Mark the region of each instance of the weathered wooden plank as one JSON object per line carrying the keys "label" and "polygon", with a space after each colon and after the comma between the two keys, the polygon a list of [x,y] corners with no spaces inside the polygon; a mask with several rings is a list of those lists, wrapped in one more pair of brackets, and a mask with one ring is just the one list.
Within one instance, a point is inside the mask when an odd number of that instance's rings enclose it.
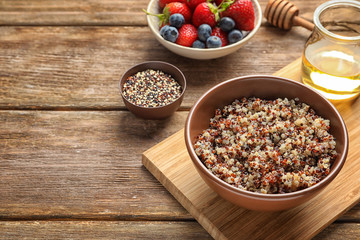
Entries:
{"label": "weathered wooden plank", "polygon": [[191,60],[175,55],[159,44],[146,27],[0,27],[0,109],[123,109],[124,105],[121,99],[118,88],[118,81],[125,70],[135,64],[148,60],[159,60],[169,62],[179,67],[187,77],[188,87],[183,101],[182,108],[189,109],[198,97],[212,86],[224,80],[239,76],[251,74],[272,74],[300,56],[309,31],[301,29],[295,30],[295,34],[275,29],[271,27],[262,27],[255,37],[246,45],[236,53],[220,59],[205,61]]}
{"label": "weathered wooden plank", "polygon": [[185,239],[212,239],[209,235],[197,222],[193,221],[180,222],[178,221],[174,222],[140,221],[68,221],[30,221],[10,222],[2,221],[0,224],[0,239],[87,239]]}
{"label": "weathered wooden plank", "polygon": [[333,240],[345,239],[350,240],[358,240],[360,236],[360,223],[350,223],[344,224],[334,223],[325,229],[312,239],[315,240],[322,240],[320,239]]}
{"label": "weathered wooden plank", "polygon": [[146,16],[142,9],[146,9],[148,2],[147,0],[134,1],[128,0],[101,0],[84,0],[80,1],[64,0],[60,1],[56,0],[34,0],[30,1],[24,0],[5,0],[0,2],[0,25],[72,25],[143,25],[147,25]]}
{"label": "weathered wooden plank", "polygon": [[[24,0],[2,0],[0,3],[0,25],[77,25],[147,25],[145,15],[141,10],[147,8],[149,0],[141,0],[137,1],[123,0],[118,1],[114,0],[84,0],[80,1],[64,0],[60,1],[52,0],[34,0],[30,1]],[[299,7],[301,15],[308,19],[311,19],[312,13],[319,4],[326,0],[309,0],[305,1],[297,0],[293,1]],[[268,0],[260,0],[259,2],[264,12]]]}
{"label": "weathered wooden plank", "polygon": [[[180,239],[212,239],[210,235],[195,221],[179,222],[181,221],[171,222],[161,222],[153,221],[149,222],[137,221],[128,222],[116,221],[42,221],[22,221],[14,222],[2,221],[0,224],[0,239],[91,239]],[[351,224],[333,224],[312,239],[317,240],[323,239],[332,240],[344,239],[355,240],[360,236],[360,223],[353,223]]]}
{"label": "weathered wooden plank", "polygon": [[342,216],[339,217],[336,222],[341,223],[345,223],[354,222],[359,223],[360,221],[360,203],[359,203],[347,212]]}
{"label": "weathered wooden plank", "polygon": [[0,194],[0,219],[72,219],[76,218],[95,219],[151,219],[155,218],[164,219],[193,219],[172,197],[141,164],[141,153],[156,143],[171,135],[184,126],[186,112],[176,113],[172,118],[161,121],[147,121],[138,119],[128,112],[103,111],[97,112],[87,111],[83,112],[25,111],[0,111]]}
{"label": "weathered wooden plank", "polygon": [[[183,128],[187,112],[178,112],[170,119],[159,121],[151,121],[138,119],[128,112],[103,111],[0,111],[0,193],[0,220],[11,219],[45,220],[54,219],[80,219],[133,220],[146,219],[157,220],[194,219],[142,165],[141,160],[141,153],[147,149]],[[360,204],[359,204],[339,219],[340,222],[360,222]]]}

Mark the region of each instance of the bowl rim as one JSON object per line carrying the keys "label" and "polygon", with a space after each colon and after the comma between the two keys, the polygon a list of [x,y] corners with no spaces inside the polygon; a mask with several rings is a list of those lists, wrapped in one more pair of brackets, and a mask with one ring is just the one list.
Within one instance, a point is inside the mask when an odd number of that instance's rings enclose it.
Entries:
{"label": "bowl rim", "polygon": [[[152,110],[161,109],[169,106],[174,104],[181,99],[182,99],[186,89],[187,85],[185,76],[181,70],[177,67],[174,65],[167,62],[161,61],[145,61],[134,65],[126,70],[121,76],[118,85],[120,92],[121,95],[124,101],[137,108],[144,109],[148,110],[148,109]],[[166,65],[178,71],[184,80],[184,82],[183,87],[176,78],[172,75],[171,75],[179,84],[182,88],[182,91],[178,98],[177,98],[173,101],[165,105],[156,107],[145,107],[137,105],[131,102],[128,99],[127,100],[123,94],[122,84],[122,80],[126,74],[136,68],[147,64],[159,64],[159,66],[164,65]],[[163,71],[162,69],[158,68],[153,70],[158,70]]]}
{"label": "bowl rim", "polygon": [[[190,110],[185,125],[185,142],[192,161],[198,166],[197,170],[199,170],[211,179],[215,181],[215,183],[235,193],[255,198],[259,198],[273,200],[278,200],[286,198],[293,198],[310,192],[314,192],[321,189],[329,184],[338,174],[345,163],[348,152],[349,138],[345,123],[339,112],[331,102],[319,93],[307,86],[299,82],[287,78],[269,75],[248,75],[233,78],[222,82],[209,89],[198,99]],[[190,139],[190,122],[195,111],[204,98],[217,88],[232,82],[245,80],[256,79],[260,78],[270,80],[268,79],[273,79],[298,85],[301,87],[306,88],[323,99],[328,106],[335,112],[336,116],[339,120],[344,133],[344,150],[341,155],[338,165],[323,179],[318,183],[307,188],[293,192],[280,194],[266,194],[248,191],[237,188],[229,184],[217,177],[211,172],[206,167],[201,161],[196,154]]]}
{"label": "bowl rim", "polygon": [[[252,38],[258,31],[261,25],[262,19],[262,12],[261,7],[258,1],[259,0],[251,0],[253,4],[254,9],[258,14],[258,16],[255,21],[256,23],[253,30],[249,31],[247,35],[242,39],[234,44],[230,44],[226,46],[218,48],[207,48],[203,49],[188,47],[182,46],[178,44],[168,41],[164,40],[160,35],[159,30],[155,28],[156,27],[151,24],[151,22],[150,18],[155,16],[146,15],[147,19],[148,25],[153,33],[160,39],[167,43],[171,46],[176,47],[185,51],[189,51],[190,50],[195,52],[193,53],[208,52],[218,52],[222,50],[228,49],[235,48],[238,46],[243,44]],[[150,1],[147,8],[147,12],[150,12],[152,5],[156,3],[159,0],[150,0]]]}

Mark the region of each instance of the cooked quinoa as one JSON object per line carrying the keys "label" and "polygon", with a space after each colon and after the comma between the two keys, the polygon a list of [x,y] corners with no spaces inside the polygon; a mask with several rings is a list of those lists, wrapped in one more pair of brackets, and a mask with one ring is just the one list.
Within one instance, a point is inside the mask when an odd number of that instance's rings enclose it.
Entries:
{"label": "cooked quinoa", "polygon": [[182,91],[182,87],[171,75],[159,70],[147,69],[147,70],[138,72],[135,74],[127,78],[123,86],[123,94],[126,99],[130,102],[136,105],[143,107],[159,107],[167,105],[173,102],[178,99],[181,95]]}
{"label": "cooked quinoa", "polygon": [[329,133],[330,121],[318,116],[310,106],[304,103],[299,103],[298,99],[292,100],[285,99],[267,100],[252,97],[234,101],[233,103],[215,111],[215,116],[210,119],[210,127],[202,132],[198,137],[194,145],[195,152],[207,168],[220,179],[238,188],[254,192],[271,194],[292,192],[309,187],[319,182],[329,174],[331,166],[337,155],[335,148],[335,138]]}

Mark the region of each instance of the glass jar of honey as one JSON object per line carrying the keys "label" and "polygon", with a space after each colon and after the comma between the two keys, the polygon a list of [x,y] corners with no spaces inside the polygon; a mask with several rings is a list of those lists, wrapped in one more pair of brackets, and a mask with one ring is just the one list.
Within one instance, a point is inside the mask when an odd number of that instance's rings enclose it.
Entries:
{"label": "glass jar of honey", "polygon": [[317,90],[327,98],[331,100],[341,100],[354,98],[360,94],[360,1],[342,0],[338,1],[329,1],[322,4],[315,10],[314,17],[314,29],[305,45],[302,62],[302,79],[303,83]]}

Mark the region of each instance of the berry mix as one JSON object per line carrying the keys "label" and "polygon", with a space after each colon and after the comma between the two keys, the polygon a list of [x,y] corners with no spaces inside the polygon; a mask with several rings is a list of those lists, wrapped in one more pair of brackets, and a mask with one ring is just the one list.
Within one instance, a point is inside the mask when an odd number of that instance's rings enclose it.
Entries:
{"label": "berry mix", "polygon": [[159,0],[159,6],[162,13],[158,14],[146,13],[158,17],[160,21],[160,35],[166,40],[183,46],[197,48],[217,48],[226,46],[237,42],[244,38],[246,34],[254,28],[255,16],[254,9],[251,0]]}
{"label": "berry mix", "polygon": [[202,132],[197,138],[194,147],[195,152],[207,168],[215,175],[231,185],[244,190],[267,194],[287,193],[307,188],[317,183],[326,177],[330,172],[331,167],[337,155],[335,148],[336,144],[335,139],[329,132],[331,122],[319,116],[307,104],[299,103],[297,99],[293,100],[284,99],[266,100],[252,97],[236,100],[231,104],[215,111],[215,116],[210,119],[210,127]]}
{"label": "berry mix", "polygon": [[149,69],[144,71],[139,72],[127,78],[123,86],[123,94],[126,99],[130,102],[138,106],[145,107],[159,107],[167,105],[173,102],[180,97],[182,92],[182,88],[178,82],[170,75],[158,70]]}

